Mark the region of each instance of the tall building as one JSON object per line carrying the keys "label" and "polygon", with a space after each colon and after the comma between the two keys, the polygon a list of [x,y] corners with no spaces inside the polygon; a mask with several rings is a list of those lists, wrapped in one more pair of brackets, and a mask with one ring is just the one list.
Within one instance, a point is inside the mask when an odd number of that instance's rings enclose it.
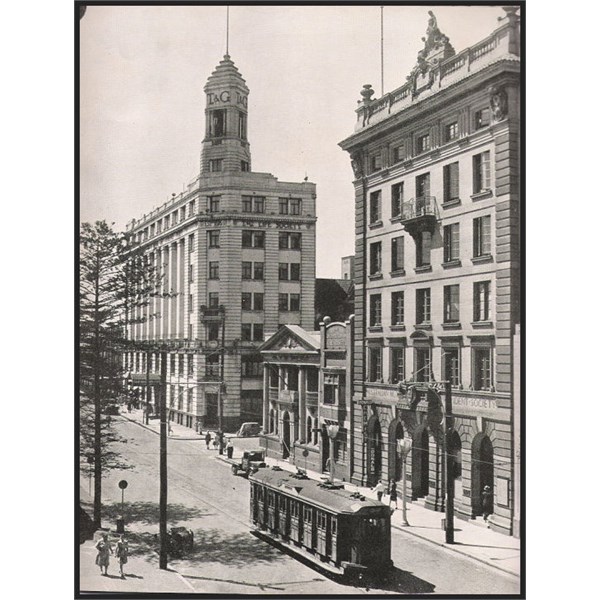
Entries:
{"label": "tall building", "polygon": [[341,278],[344,279],[354,280],[354,255],[349,255],[351,256],[342,257],[341,262]]}
{"label": "tall building", "polygon": [[355,257],[354,450],[352,479],[360,484],[373,484],[378,478],[399,480],[402,475],[397,441],[405,437],[412,440],[406,472],[411,499],[435,510],[445,510],[444,441],[440,424],[444,394],[434,382],[451,381],[455,419],[449,450],[455,457],[456,515],[465,518],[482,518],[482,492],[487,485],[493,493],[493,512],[488,525],[509,535],[519,531],[513,520],[518,513],[517,448],[515,397],[519,375],[516,334],[519,325],[520,233],[520,19],[517,8],[506,7],[494,33],[457,54],[432,13],[416,65],[403,85],[375,100],[370,84],[362,88],[354,133],[339,145],[350,153],[355,176],[356,230]]}
{"label": "tall building", "polygon": [[[149,348],[168,347],[167,384],[167,402],[170,418],[189,427],[219,427],[231,431],[244,421],[260,421],[262,414],[262,364],[258,346],[283,323],[312,328],[314,316],[316,186],[309,182],[292,183],[280,182],[272,174],[252,172],[248,137],[248,87],[229,56],[225,55],[206,83],[206,130],[202,145],[201,170],[185,191],[151,212],[128,224],[127,229],[142,246],[151,264],[155,265],[162,277],[163,297],[151,299],[141,323],[129,327],[131,340],[149,342]],[[147,369],[154,376],[159,370],[156,352],[147,352],[129,352],[125,362],[150,409],[156,410],[157,388],[144,388],[142,375]]]}

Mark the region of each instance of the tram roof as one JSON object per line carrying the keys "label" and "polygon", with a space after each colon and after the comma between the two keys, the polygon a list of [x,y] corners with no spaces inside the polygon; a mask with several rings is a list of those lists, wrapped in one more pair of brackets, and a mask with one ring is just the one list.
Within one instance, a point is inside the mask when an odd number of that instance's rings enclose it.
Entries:
{"label": "tram roof", "polygon": [[358,493],[341,488],[330,488],[318,481],[312,479],[297,477],[294,473],[270,469],[261,469],[250,476],[250,479],[275,489],[291,497],[295,497],[333,512],[355,514],[366,508],[383,508],[389,510],[387,506],[378,501],[364,497]]}

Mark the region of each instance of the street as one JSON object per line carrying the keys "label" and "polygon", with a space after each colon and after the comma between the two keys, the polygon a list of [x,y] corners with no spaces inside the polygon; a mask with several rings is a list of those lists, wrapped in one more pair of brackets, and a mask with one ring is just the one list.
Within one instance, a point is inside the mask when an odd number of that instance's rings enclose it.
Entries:
{"label": "street", "polygon": [[[392,556],[395,566],[388,580],[366,588],[357,588],[331,578],[253,536],[248,529],[249,485],[245,478],[232,476],[229,465],[215,459],[216,450],[207,450],[203,442],[192,440],[168,440],[169,526],[184,526],[194,531],[194,552],[184,559],[170,559],[169,567],[176,570],[184,579],[190,592],[242,594],[310,594],[314,595],[370,593],[516,594],[520,591],[518,579],[396,529],[392,528]],[[121,434],[130,440],[118,450],[135,468],[127,471],[111,472],[103,481],[103,523],[114,529],[115,520],[121,513],[121,492],[117,483],[124,478],[129,484],[125,492],[125,520],[132,556],[143,556],[158,569],[157,548],[159,487],[158,483],[159,439],[156,434],[126,420],[120,420],[117,426]],[[98,587],[86,587],[92,574],[97,579],[97,568],[93,565],[94,553],[81,551],[81,592]],[[87,487],[87,479],[81,483]]]}

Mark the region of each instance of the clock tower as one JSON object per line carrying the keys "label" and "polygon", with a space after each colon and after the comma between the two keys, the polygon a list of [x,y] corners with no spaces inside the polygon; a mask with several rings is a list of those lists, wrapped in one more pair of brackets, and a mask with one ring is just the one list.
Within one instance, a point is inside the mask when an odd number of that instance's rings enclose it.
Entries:
{"label": "clock tower", "polygon": [[224,172],[248,172],[251,168],[251,159],[247,133],[248,98],[249,90],[244,80],[228,54],[225,55],[208,79],[204,89],[206,96],[206,131],[202,146],[201,174]]}

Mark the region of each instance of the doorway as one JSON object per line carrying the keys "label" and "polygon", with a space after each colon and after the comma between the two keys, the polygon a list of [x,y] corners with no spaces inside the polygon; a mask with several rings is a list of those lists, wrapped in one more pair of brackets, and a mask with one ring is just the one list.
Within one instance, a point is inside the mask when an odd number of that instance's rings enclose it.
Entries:
{"label": "doorway", "polygon": [[367,425],[367,484],[374,487],[382,476],[382,443],[381,426],[377,416],[373,415],[370,419]]}
{"label": "doorway", "polygon": [[486,435],[480,432],[474,437],[472,445],[472,482],[471,495],[472,517],[483,515],[482,500],[482,491],[487,484],[493,492],[494,488],[493,481],[494,477],[493,458],[493,446],[490,438]]}
{"label": "doorway", "polygon": [[427,496],[429,492],[429,434],[426,426],[421,425],[415,432],[413,436],[412,457],[412,496],[413,500]]}

